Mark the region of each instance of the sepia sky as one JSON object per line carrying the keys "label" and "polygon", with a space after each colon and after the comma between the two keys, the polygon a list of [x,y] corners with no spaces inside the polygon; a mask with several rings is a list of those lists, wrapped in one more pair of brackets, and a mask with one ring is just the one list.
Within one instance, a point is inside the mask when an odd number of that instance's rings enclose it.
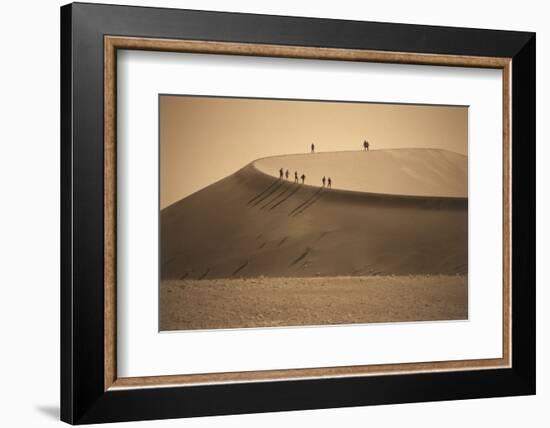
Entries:
{"label": "sepia sky", "polygon": [[233,173],[255,159],[275,155],[309,152],[311,143],[315,143],[316,151],[362,150],[363,139],[370,141],[371,150],[395,148],[440,148],[467,155],[468,127],[468,108],[462,107],[312,101],[299,101],[160,95],[160,205],[161,209]]}

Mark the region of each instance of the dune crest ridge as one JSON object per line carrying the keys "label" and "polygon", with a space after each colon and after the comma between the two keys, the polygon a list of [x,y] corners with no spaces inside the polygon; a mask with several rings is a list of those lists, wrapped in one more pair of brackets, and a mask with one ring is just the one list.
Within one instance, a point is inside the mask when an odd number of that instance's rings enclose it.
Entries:
{"label": "dune crest ridge", "polygon": [[332,189],[370,193],[409,196],[444,197],[466,198],[468,193],[468,182],[467,173],[468,161],[467,156],[440,149],[411,149],[396,149],[361,151],[324,152],[273,156],[256,160],[251,164],[259,171],[277,178],[279,177],[279,169],[289,170],[290,179],[294,181],[294,172],[298,171],[298,176],[306,174],[306,184],[321,186],[321,180],[323,176],[332,178]]}

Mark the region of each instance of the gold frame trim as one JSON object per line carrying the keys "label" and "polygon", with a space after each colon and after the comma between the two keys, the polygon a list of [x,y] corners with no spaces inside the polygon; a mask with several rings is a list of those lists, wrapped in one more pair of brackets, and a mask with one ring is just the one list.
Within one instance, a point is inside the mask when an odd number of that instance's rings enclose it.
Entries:
{"label": "gold frame trim", "polygon": [[[294,46],[148,38],[105,36],[104,41],[104,330],[104,390],[231,383],[368,376],[413,373],[505,368],[511,367],[511,272],[511,195],[512,175],[511,152],[511,94],[512,62],[511,58],[429,54]],[[503,352],[502,358],[393,364],[275,370],[118,378],[116,364],[116,137],[116,49],[140,50],[292,58],[450,66],[502,69],[503,75]]]}

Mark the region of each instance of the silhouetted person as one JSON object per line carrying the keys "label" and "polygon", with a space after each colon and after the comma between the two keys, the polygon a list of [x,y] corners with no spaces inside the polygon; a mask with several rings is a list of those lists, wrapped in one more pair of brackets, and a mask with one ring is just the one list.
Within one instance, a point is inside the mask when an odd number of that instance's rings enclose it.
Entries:
{"label": "silhouetted person", "polygon": [[366,140],[364,140],[363,147],[365,152],[367,149],[368,144]]}
{"label": "silhouetted person", "polygon": [[332,182],[331,178],[329,176],[328,181],[328,188],[331,188]]}
{"label": "silhouetted person", "polygon": [[289,170],[287,169],[285,173],[285,177],[287,181],[289,177]]}
{"label": "silhouetted person", "polygon": [[312,142],[311,147],[311,153],[314,153],[315,151],[315,146]]}
{"label": "silhouetted person", "polygon": [[325,187],[326,182],[326,178],[327,177],[323,176],[322,181],[322,186]]}
{"label": "silhouetted person", "polygon": [[366,145],[366,150],[369,151],[370,145],[370,144],[367,140]]}
{"label": "silhouetted person", "polygon": [[297,171],[295,171],[294,178],[294,182],[297,183],[299,182],[298,175]]}
{"label": "silhouetted person", "polygon": [[306,176],[304,175],[306,174],[302,174],[301,178],[302,182],[302,184],[304,184]]}
{"label": "silhouetted person", "polygon": [[284,178],[283,177],[283,169],[281,168],[279,172],[280,174],[280,179]]}

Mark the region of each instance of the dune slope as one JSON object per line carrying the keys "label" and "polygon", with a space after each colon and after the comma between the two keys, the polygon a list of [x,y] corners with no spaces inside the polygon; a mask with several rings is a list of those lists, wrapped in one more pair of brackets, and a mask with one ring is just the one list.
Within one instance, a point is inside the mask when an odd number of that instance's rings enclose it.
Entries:
{"label": "dune slope", "polygon": [[[467,198],[414,197],[373,194],[300,185],[262,173],[253,162],[234,174],[161,210],[161,279],[198,279],[256,277],[261,275],[269,277],[310,277],[315,276],[403,274],[463,274],[467,272]],[[402,160],[403,167],[407,169],[407,162]],[[431,162],[438,162],[431,154]]]}

